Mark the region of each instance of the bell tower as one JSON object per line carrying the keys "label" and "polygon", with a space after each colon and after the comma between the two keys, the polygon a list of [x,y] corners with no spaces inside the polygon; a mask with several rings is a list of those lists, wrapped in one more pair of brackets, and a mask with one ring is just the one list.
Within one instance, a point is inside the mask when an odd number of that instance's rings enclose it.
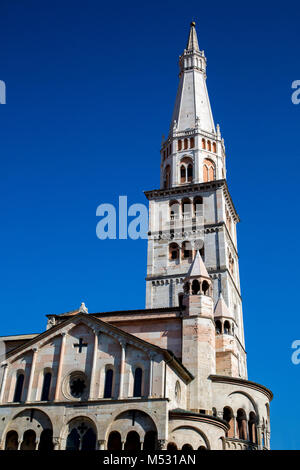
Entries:
{"label": "bell tower", "polygon": [[[212,284],[212,299],[214,311],[224,327],[227,316],[231,318],[231,328],[228,333],[235,338],[230,357],[230,374],[234,373],[243,378],[247,377],[242,308],[240,288],[236,228],[239,218],[230,195],[226,178],[226,158],[225,147],[219,125],[215,126],[206,84],[206,73],[207,61],[204,51],[200,50],[194,21],[190,26],[187,45],[179,59],[179,84],[168,136],[161,144],[160,188],[144,192],[149,201],[149,227],[147,261],[146,294],[146,308],[174,307],[182,304],[184,293],[184,281],[197,252],[200,254]],[[224,374],[227,370],[228,339],[225,333],[221,333],[222,339],[218,337],[218,346],[220,354],[224,359]],[[222,315],[217,307],[222,297]],[[229,315],[224,315],[225,305]]]}

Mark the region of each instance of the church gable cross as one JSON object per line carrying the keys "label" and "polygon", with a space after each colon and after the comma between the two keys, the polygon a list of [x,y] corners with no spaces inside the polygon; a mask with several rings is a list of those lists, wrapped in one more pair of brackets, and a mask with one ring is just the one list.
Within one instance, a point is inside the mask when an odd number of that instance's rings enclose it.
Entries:
{"label": "church gable cross", "polygon": [[78,352],[81,353],[83,348],[83,347],[87,347],[88,345],[87,343],[83,343],[83,339],[81,338],[80,337],[79,342],[78,344],[74,344],[74,347],[77,348],[78,348]]}

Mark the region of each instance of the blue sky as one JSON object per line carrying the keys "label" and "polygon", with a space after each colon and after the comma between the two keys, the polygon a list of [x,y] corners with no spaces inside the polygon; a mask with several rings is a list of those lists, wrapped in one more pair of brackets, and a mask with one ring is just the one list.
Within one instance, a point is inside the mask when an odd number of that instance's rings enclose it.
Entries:
{"label": "blue sky", "polygon": [[299,146],[300,106],[291,103],[292,81],[300,80],[299,41],[299,2],[225,2],[174,1],[130,2],[68,1],[2,0],[0,19],[0,77],[7,85],[7,105],[0,105],[0,185],[1,241],[0,245],[1,335],[40,332],[45,326],[45,314],[73,310],[84,300],[91,312],[124,309],[144,308],[145,299],[146,241],[119,240],[101,241],[96,237],[96,207],[103,202],[117,204],[119,195],[127,195],[129,204],[147,202],[142,191],[159,187],[160,145],[162,134],[167,134],[178,81],[178,58],[186,43],[190,20],[196,20],[199,43],[208,58],[208,88],[215,121],[220,123],[227,150],[227,174],[230,191],[241,219],[238,235],[249,379],[265,384],[273,390],[275,397],[271,407],[272,448],[300,449],[298,426],[300,415],[299,386],[300,367],[291,363],[291,341],[300,338],[298,294],[299,290]]}

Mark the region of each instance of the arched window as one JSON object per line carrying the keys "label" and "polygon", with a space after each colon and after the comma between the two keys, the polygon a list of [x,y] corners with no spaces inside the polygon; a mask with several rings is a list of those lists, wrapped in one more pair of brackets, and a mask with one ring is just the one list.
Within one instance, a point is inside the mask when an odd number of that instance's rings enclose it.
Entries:
{"label": "arched window", "polygon": [[182,244],[182,259],[188,259],[192,257],[192,250],[191,243],[188,241],[184,241]]}
{"label": "arched window", "polygon": [[188,149],[188,140],[186,137],[184,140],[184,149]]}
{"label": "arched window", "polygon": [[175,243],[171,243],[169,246],[169,260],[171,261],[175,261],[179,259],[179,246]]}
{"label": "arched window", "polygon": [[211,140],[210,142],[208,139],[207,144],[208,151],[211,151]]}
{"label": "arched window", "polygon": [[44,429],[41,434],[39,444],[38,450],[46,451],[50,451],[53,450],[54,446],[53,445],[53,431],[50,429]]}
{"label": "arched window", "polygon": [[209,284],[205,279],[202,284],[202,291],[204,295],[209,295]]}
{"label": "arched window", "polygon": [[122,445],[120,432],[114,431],[109,434],[109,435],[107,447],[107,450],[112,452],[113,451],[121,451],[122,449]]}
{"label": "arched window", "polygon": [[181,183],[185,183],[186,181],[186,169],[185,165],[181,165],[180,170],[180,179]]}
{"label": "arched window", "polygon": [[182,307],[183,305],[183,299],[184,295],[182,292],[178,294],[178,303],[179,307]]}
{"label": "arched window", "polygon": [[198,280],[196,279],[194,279],[192,283],[192,295],[197,295],[199,293],[200,289],[200,284]]}
{"label": "arched window", "polygon": [[96,439],[97,441],[96,431],[93,426],[88,422],[77,419],[71,428],[67,437],[66,446],[66,450],[83,450],[88,451],[96,449]]}
{"label": "arched window", "polygon": [[183,218],[191,218],[192,216],[192,204],[190,199],[189,198],[185,198],[183,199],[182,200],[182,212]]}
{"label": "arched window", "polygon": [[139,434],[135,431],[130,431],[127,435],[126,441],[125,443],[124,450],[132,452],[136,452],[136,451],[140,450],[141,447],[140,442],[140,438]]}
{"label": "arched window", "polygon": [[217,417],[217,411],[215,407],[212,408],[212,413],[214,417]]}
{"label": "arched window", "polygon": [[105,379],[104,394],[104,398],[111,398],[112,396],[113,377],[113,371],[112,369],[108,369],[106,370]]}
{"label": "arched window", "polygon": [[213,142],[213,152],[216,153],[216,144],[217,143]]}
{"label": "arched window", "polygon": [[182,447],[182,452],[186,453],[193,452],[193,447],[189,444],[184,444]]}
{"label": "arched window", "polygon": [[249,421],[248,425],[249,427],[249,440],[254,443],[258,442],[257,441],[256,422],[257,422],[256,418],[256,414],[254,412],[250,412],[249,417]]}
{"label": "arched window", "polygon": [[188,294],[190,291],[190,284],[188,281],[184,284],[183,288],[185,293]]}
{"label": "arched window", "polygon": [[137,368],[136,368],[134,376],[134,383],[133,396],[136,397],[141,397],[142,395],[142,380],[143,372],[141,368],[139,367]]}
{"label": "arched window", "polygon": [[171,203],[169,204],[170,208],[170,220],[178,219],[180,214],[180,204],[175,200],[169,202]]}
{"label": "arched window", "polygon": [[145,435],[143,449],[145,451],[151,452],[149,451],[155,451],[157,446],[156,447],[157,439],[157,435],[156,431],[147,431]]}
{"label": "arched window", "polygon": [[202,149],[206,149],[206,142],[204,138],[202,138]]}
{"label": "arched window", "polygon": [[204,160],[203,169],[203,181],[206,182],[211,181],[215,179],[215,165],[211,160],[207,159]]}
{"label": "arched window", "polygon": [[95,431],[91,428],[89,428],[82,437],[81,442],[81,448],[80,450],[86,451],[90,451],[95,450],[96,446],[96,436]]}
{"label": "arched window", "polygon": [[220,320],[217,320],[215,324],[216,324],[216,334],[219,335],[222,333],[222,324]]}
{"label": "arched window", "polygon": [[247,440],[247,420],[245,411],[243,409],[239,409],[237,412],[237,417],[238,435],[239,439],[243,440]]}
{"label": "arched window", "polygon": [[164,188],[166,189],[170,187],[170,179],[171,169],[169,165],[167,165],[165,169],[164,176]]}
{"label": "arched window", "polygon": [[230,334],[230,323],[226,320],[224,323],[224,334]]}
{"label": "arched window", "polygon": [[180,183],[182,184],[193,181],[193,160],[189,157],[183,157],[180,162]]}
{"label": "arched window", "polygon": [[192,164],[189,164],[187,170],[188,182],[191,182],[193,179],[193,168]]}
{"label": "arched window", "polygon": [[45,372],[44,375],[43,385],[41,397],[41,401],[49,401],[50,388],[52,375],[51,372]]}
{"label": "arched window", "polygon": [[178,449],[176,444],[172,442],[170,443],[168,443],[167,447],[167,451],[169,451],[171,453],[176,452]]}
{"label": "arched window", "polygon": [[224,407],[223,412],[223,418],[228,424],[230,428],[228,432],[228,437],[233,438],[234,436],[234,417],[232,409],[229,407]]}
{"label": "arched window", "polygon": [[18,450],[18,433],[15,431],[9,431],[6,436],[5,446],[5,450]]}
{"label": "arched window", "polygon": [[25,377],[23,372],[20,372],[17,377],[16,385],[15,387],[15,391],[14,395],[13,402],[21,402],[23,389],[24,381],[24,377]]}
{"label": "arched window", "polygon": [[175,386],[175,398],[178,404],[179,402],[180,404],[181,396],[181,389],[179,381],[177,379]]}
{"label": "arched window", "polygon": [[80,450],[80,436],[79,431],[75,428],[73,428],[71,432],[68,435],[66,443],[66,450]]}
{"label": "arched window", "polygon": [[23,440],[21,445],[20,448],[22,450],[35,450],[36,444],[36,435],[35,431],[31,430],[26,430],[23,436]]}
{"label": "arched window", "polygon": [[182,149],[182,141],[180,140],[178,140],[178,151],[181,151]]}
{"label": "arched window", "polygon": [[195,141],[193,136],[191,139],[190,137],[190,148],[194,148],[195,144]]}
{"label": "arched window", "polygon": [[196,217],[198,216],[202,216],[203,214],[203,198],[201,197],[195,197],[193,201],[194,213]]}

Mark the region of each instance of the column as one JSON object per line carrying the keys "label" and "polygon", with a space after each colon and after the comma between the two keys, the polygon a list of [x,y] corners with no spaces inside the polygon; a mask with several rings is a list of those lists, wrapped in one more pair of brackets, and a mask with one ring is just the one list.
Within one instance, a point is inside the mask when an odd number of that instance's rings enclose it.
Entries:
{"label": "column", "polygon": [[257,439],[258,449],[261,450],[263,449],[262,442],[262,426],[257,426]]}
{"label": "column", "polygon": [[123,392],[124,378],[125,364],[126,346],[126,342],[122,341],[120,341],[121,348],[121,352],[120,371],[119,390],[119,399],[123,398]]}
{"label": "column", "polygon": [[61,378],[62,368],[64,356],[65,347],[66,339],[66,333],[61,333],[62,339],[61,344],[59,361],[57,375],[56,386],[54,400],[57,401],[59,396],[61,382]]}
{"label": "column", "polygon": [[149,398],[152,397],[153,389],[153,360],[155,355],[152,351],[149,355],[150,361],[149,382]]}
{"label": "column", "polygon": [[60,450],[60,438],[58,437],[53,437],[53,442],[54,450]]}
{"label": "column", "polygon": [[103,440],[98,440],[98,449],[101,450],[105,450],[105,442],[107,441]]}
{"label": "column", "polygon": [[38,348],[33,348],[32,361],[31,365],[29,381],[27,395],[27,402],[33,401],[32,399],[31,401],[32,390],[32,386],[35,372],[35,368],[36,362]]}
{"label": "column", "polygon": [[0,398],[0,403],[4,402],[3,401],[4,394],[6,382],[8,370],[8,364],[5,363],[4,365],[3,363],[1,367],[5,370],[3,372],[3,376],[1,385]]}
{"label": "column", "polygon": [[94,341],[93,358],[91,374],[90,388],[89,395],[89,399],[97,398],[99,393],[95,393],[95,382],[97,367],[97,363],[98,343],[98,336],[99,332],[95,330],[93,330],[94,334]]}
{"label": "column", "polygon": [[166,450],[167,444],[167,440],[163,439],[159,439],[157,442],[157,450]]}

